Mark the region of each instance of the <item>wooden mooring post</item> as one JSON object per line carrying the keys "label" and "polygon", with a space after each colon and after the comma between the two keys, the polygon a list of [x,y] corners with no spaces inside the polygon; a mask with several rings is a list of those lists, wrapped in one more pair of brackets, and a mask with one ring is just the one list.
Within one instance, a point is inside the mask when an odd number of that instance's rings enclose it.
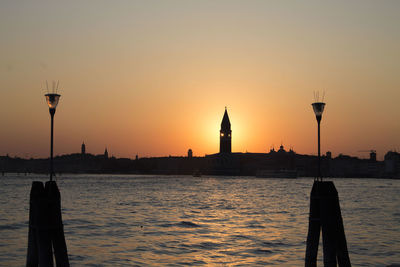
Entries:
{"label": "wooden mooring post", "polygon": [[310,202],[310,211],[305,262],[305,267],[315,267],[316,265],[320,233],[322,231],[323,248],[324,266],[327,267],[337,267],[335,266],[344,267],[351,266],[350,259],[348,253],[342,217],[339,202],[338,193],[332,181],[314,181],[311,193]]}
{"label": "wooden mooring post", "polygon": [[53,248],[54,250],[54,256],[57,267],[69,267],[69,262],[62,221],[60,193],[55,181],[47,181],[44,187],[42,182],[34,181],[31,188],[30,197],[29,224],[27,260],[26,265],[28,267],[54,267],[53,256]]}

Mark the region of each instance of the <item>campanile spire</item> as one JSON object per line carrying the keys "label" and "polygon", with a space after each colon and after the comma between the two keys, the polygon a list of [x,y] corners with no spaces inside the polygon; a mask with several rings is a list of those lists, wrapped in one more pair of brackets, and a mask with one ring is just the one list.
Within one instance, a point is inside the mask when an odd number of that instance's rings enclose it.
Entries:
{"label": "campanile spire", "polygon": [[226,106],[223,118],[221,123],[220,136],[220,153],[231,153],[231,136],[232,132],[231,130],[231,126],[227,110]]}

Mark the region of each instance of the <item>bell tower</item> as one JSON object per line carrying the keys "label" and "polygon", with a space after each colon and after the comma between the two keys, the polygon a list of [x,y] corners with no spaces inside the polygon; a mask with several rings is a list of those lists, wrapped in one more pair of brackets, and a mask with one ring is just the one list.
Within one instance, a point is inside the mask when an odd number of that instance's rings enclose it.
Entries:
{"label": "bell tower", "polygon": [[225,108],[225,112],[221,123],[220,136],[220,153],[231,153],[231,134],[232,134],[230,121],[229,118],[226,107]]}

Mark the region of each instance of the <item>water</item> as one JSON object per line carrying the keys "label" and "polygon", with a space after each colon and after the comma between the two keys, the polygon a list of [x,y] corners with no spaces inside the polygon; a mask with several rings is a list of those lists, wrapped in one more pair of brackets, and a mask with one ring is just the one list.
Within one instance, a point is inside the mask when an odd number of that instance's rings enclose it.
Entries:
{"label": "water", "polygon": [[[308,223],[309,197],[313,179],[259,179],[248,177],[206,177],[196,178],[184,176],[85,175],[63,175],[57,178],[62,198],[62,208],[66,239],[71,266],[287,266],[303,266]],[[339,194],[350,257],[353,266],[385,266],[400,262],[400,180],[359,179],[333,179]],[[0,178],[0,266],[25,266],[27,244],[29,197],[32,180],[47,180],[42,176],[7,175]],[[322,266],[322,244],[319,245],[318,265]]]}

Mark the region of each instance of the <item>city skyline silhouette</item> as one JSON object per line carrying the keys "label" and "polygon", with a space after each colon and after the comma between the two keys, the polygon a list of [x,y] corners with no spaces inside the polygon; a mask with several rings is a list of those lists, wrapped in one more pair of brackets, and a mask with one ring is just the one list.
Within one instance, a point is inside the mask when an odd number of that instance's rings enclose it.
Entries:
{"label": "city skyline silhouette", "polygon": [[400,52],[400,1],[357,0],[343,2],[337,1],[183,0],[9,1],[0,1],[0,211],[0,265],[9,266],[284,266],[375,266],[400,267],[398,246],[400,189]]}
{"label": "city skyline silhouette", "polygon": [[178,155],[184,155],[189,147],[199,156],[218,151],[219,143],[218,136],[221,108],[228,106],[235,136],[232,145],[232,151],[266,152],[273,144],[277,148],[281,142],[304,154],[315,154],[315,124],[310,106],[313,91],[326,91],[327,110],[323,125],[323,153],[330,151],[335,155],[341,153],[368,158],[362,150],[376,150],[380,161],[387,151],[400,149],[398,115],[400,111],[396,101],[400,98],[398,70],[400,62],[397,51],[400,41],[397,12],[400,8],[398,2],[348,4],[332,3],[271,3],[255,2],[245,3],[225,1],[213,4],[209,1],[183,4],[172,1],[169,5],[141,3],[105,3],[97,6],[94,13],[92,4],[56,3],[1,3],[1,21],[8,29],[3,32],[1,76],[2,84],[0,108],[2,125],[0,154],[24,157],[45,157],[48,153],[47,143],[48,133],[46,110],[43,106],[43,95],[46,91],[45,81],[60,80],[59,92],[62,96],[55,126],[55,137],[59,141],[54,154],[67,154],[75,152],[75,145],[87,139],[94,154],[103,153],[105,146],[112,148],[114,155],[120,157]]}

